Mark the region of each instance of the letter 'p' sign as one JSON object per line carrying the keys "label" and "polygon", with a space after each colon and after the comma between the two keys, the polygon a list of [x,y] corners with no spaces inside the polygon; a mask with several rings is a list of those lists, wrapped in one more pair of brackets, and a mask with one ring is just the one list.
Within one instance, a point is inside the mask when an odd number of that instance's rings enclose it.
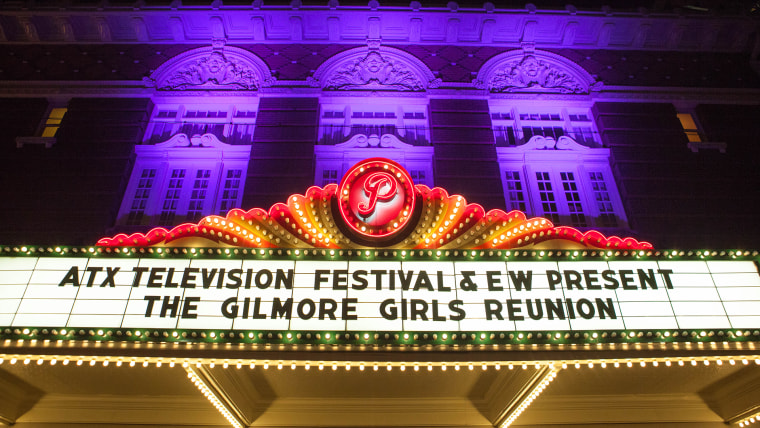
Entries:
{"label": "letter 'p' sign", "polygon": [[394,176],[385,172],[377,172],[368,176],[363,185],[365,195],[369,198],[368,202],[359,202],[358,209],[359,214],[366,216],[372,213],[375,209],[378,201],[390,201],[396,196],[397,190],[397,183]]}
{"label": "letter 'p' sign", "polygon": [[385,159],[373,158],[360,162],[352,167],[346,174],[339,189],[339,204],[341,215],[346,224],[355,232],[367,238],[383,238],[388,237],[401,230],[409,221],[414,210],[415,194],[415,189],[410,176],[404,168],[394,162]]}

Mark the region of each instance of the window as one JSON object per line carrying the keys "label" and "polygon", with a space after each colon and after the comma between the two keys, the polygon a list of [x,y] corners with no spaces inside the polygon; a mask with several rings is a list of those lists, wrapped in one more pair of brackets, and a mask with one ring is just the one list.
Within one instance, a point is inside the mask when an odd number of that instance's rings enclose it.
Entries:
{"label": "window", "polygon": [[144,140],[149,143],[156,144],[166,141],[173,136],[182,133],[188,136],[208,134],[213,134],[221,141],[232,145],[252,143],[258,107],[258,99],[230,99],[226,97],[216,97],[212,101],[197,105],[197,98],[185,97],[170,98],[166,97],[157,100]]}
{"label": "window", "polygon": [[[696,153],[702,150],[716,150],[722,153],[726,153],[727,147],[726,142],[710,141],[708,140],[703,131],[695,113],[686,112],[684,113],[678,113],[677,116],[687,138],[687,146],[692,152]],[[686,107],[680,111],[687,110],[693,111],[693,107]]]}
{"label": "window", "polygon": [[64,116],[67,112],[68,108],[52,108],[45,122],[44,127],[41,134],[42,137],[55,137]]}
{"label": "window", "polygon": [[29,145],[42,145],[46,148],[51,148],[57,141],[56,136],[65,115],[68,109],[67,107],[54,107],[65,105],[62,100],[49,100],[52,107],[48,109],[47,113],[43,118],[37,130],[35,136],[18,136],[15,140],[17,149]]}
{"label": "window", "polygon": [[516,146],[527,143],[534,136],[543,136],[557,139],[562,136],[568,136],[580,144],[591,147],[598,145],[598,138],[588,108],[565,108],[518,106],[491,105],[491,112],[492,123],[496,145],[502,147]]}
{"label": "window", "polygon": [[333,183],[338,183],[338,169],[326,169],[330,166],[324,166],[322,170],[321,180],[315,180],[317,185],[322,186],[322,187],[328,184]]}
{"label": "window", "polygon": [[609,165],[609,150],[604,148],[589,148],[576,143],[565,136],[559,138],[558,144],[550,147],[537,139],[531,143],[515,147],[498,147],[497,149],[507,209],[524,211],[527,215],[545,217],[557,225],[564,225],[582,228],[626,228],[627,224],[622,205]]}
{"label": "window", "polygon": [[137,156],[134,169],[120,211],[118,224],[129,226],[154,225],[169,227],[186,222],[197,222],[207,214],[224,214],[241,203],[245,174],[249,160],[251,145],[228,145],[211,136],[188,137],[182,134],[156,145],[142,145],[135,148]]}
{"label": "window", "polygon": [[343,103],[326,103],[321,105],[320,126],[318,143],[322,145],[332,145],[344,143],[355,135],[393,135],[403,142],[415,146],[423,146],[430,145],[430,141],[427,111],[427,102],[414,104],[406,103],[368,103],[363,98],[361,103],[354,101]]}
{"label": "window", "polygon": [[689,142],[700,142],[702,141],[699,130],[693,115],[689,113],[678,113],[677,116],[682,126],[687,137]]}
{"label": "window", "polygon": [[503,182],[507,204],[508,211],[515,210],[526,212],[527,210],[526,200],[524,190],[524,185],[521,178],[523,171],[507,170],[504,173]]}

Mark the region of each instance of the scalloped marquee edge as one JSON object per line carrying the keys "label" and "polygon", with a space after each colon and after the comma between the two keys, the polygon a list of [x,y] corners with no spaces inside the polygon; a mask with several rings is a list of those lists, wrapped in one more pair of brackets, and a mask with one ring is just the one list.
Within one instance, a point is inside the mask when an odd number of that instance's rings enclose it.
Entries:
{"label": "scalloped marquee edge", "polygon": [[[260,248],[329,249],[353,249],[374,248],[354,242],[338,228],[332,210],[332,203],[337,191],[337,184],[330,184],[322,188],[315,186],[308,188],[305,195],[293,194],[283,203],[275,203],[268,211],[256,207],[247,211],[236,208],[229,211],[225,217],[210,215],[203,218],[197,224],[185,223],[168,230],[161,227],[153,228],[148,233],[121,234],[100,239],[96,245],[107,247],[207,247],[211,246]],[[460,195],[449,195],[444,189],[437,187],[431,189],[423,185],[414,185],[423,207],[419,219],[403,241],[383,248],[396,249],[514,249],[518,248],[640,250],[653,249],[651,243],[628,237],[606,236],[595,230],[583,232],[571,227],[555,226],[547,219],[539,217],[529,219],[522,211],[505,212],[496,208],[487,212],[478,204],[468,202]]]}

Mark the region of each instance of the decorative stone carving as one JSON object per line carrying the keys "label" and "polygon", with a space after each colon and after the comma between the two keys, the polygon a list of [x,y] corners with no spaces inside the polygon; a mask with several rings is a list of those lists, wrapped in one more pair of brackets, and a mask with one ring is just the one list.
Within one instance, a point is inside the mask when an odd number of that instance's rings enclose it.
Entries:
{"label": "decorative stone carving", "polygon": [[175,135],[163,142],[152,145],[152,147],[161,148],[195,147],[213,147],[217,148],[231,146],[221,141],[213,134],[208,133],[203,135],[197,134],[190,136],[184,133],[180,133]]}
{"label": "decorative stone carving", "polygon": [[323,64],[308,81],[313,87],[321,87],[325,90],[358,90],[420,92],[436,87],[441,83],[420,60],[409,54],[394,48],[382,47],[367,47],[354,49],[335,55]]}
{"label": "decorative stone carving", "polygon": [[353,136],[344,143],[336,144],[335,147],[343,149],[348,148],[409,148],[414,146],[403,142],[395,136],[391,134],[383,134],[381,137],[376,134],[372,134],[368,136],[364,134],[358,134]]}
{"label": "decorative stone carving", "polygon": [[371,52],[362,59],[346,64],[342,69],[337,71],[325,84],[324,88],[330,90],[375,89],[390,89],[410,91],[424,91],[424,85],[417,77],[402,64],[389,61],[376,52]]}
{"label": "decorative stone carving", "polygon": [[510,149],[518,151],[543,150],[556,150],[579,151],[588,151],[593,149],[578,143],[569,136],[561,136],[555,140],[553,137],[548,137],[537,135],[535,135],[525,144]]}
{"label": "decorative stone carving", "polygon": [[521,92],[543,92],[569,94],[587,94],[591,89],[598,90],[600,86],[585,70],[563,57],[546,52],[537,51],[529,52],[518,50],[499,55],[486,62],[473,82],[477,87],[485,89],[492,93]]}
{"label": "decorative stone carving", "polygon": [[572,76],[567,73],[539,60],[531,55],[526,55],[521,62],[513,62],[506,67],[496,72],[488,84],[489,91],[496,92],[512,91],[534,87],[539,87],[547,90],[565,93],[581,93],[586,92],[584,87]]}
{"label": "decorative stone carving", "polygon": [[168,61],[145,80],[146,86],[155,86],[158,90],[181,91],[190,89],[197,90],[256,90],[272,84],[274,80],[264,62],[253,54],[242,49],[230,47],[223,47],[222,49],[202,48],[186,52]]}
{"label": "decorative stone carving", "polygon": [[200,59],[176,71],[173,76],[167,79],[165,85],[158,89],[183,89],[191,87],[223,85],[237,87],[244,89],[257,89],[259,85],[258,79],[252,69],[234,60],[228,59],[220,52],[212,52],[209,56]]}

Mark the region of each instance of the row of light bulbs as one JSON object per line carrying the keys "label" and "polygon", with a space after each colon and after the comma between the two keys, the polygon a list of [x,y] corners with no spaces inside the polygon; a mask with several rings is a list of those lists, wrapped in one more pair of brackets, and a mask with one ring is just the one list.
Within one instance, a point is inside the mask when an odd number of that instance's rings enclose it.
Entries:
{"label": "row of light bulbs", "polygon": [[180,365],[185,368],[194,366],[199,368],[205,364],[212,368],[218,365],[225,369],[232,367],[239,369],[246,367],[253,369],[258,366],[264,369],[275,368],[279,370],[288,367],[294,370],[302,366],[306,371],[314,367],[320,370],[330,368],[334,371],[341,367],[350,370],[355,367],[362,371],[368,368],[378,372],[382,367],[389,371],[395,368],[405,372],[408,367],[417,372],[424,368],[431,372],[436,366],[443,371],[450,369],[457,371],[465,368],[471,371],[478,367],[483,370],[493,369],[499,370],[505,367],[510,370],[517,368],[525,370],[532,367],[538,369],[549,364],[555,364],[564,369],[572,368],[579,369],[583,367],[592,368],[598,366],[602,368],[615,367],[657,367],[662,364],[667,367],[676,366],[719,365],[727,364],[733,366],[737,364],[748,365],[752,363],[760,366],[760,355],[730,356],[710,356],[671,358],[660,357],[656,358],[596,359],[573,360],[523,361],[498,362],[492,361],[483,362],[453,361],[408,362],[402,361],[385,362],[361,361],[328,361],[300,360],[287,363],[283,360],[275,362],[268,360],[238,360],[234,361],[215,359],[168,359],[153,357],[84,356],[19,355],[0,354],[0,364],[6,363],[13,364],[22,363],[29,366],[33,361],[40,366],[47,361],[51,365],[61,364],[66,365],[73,363],[78,366],[86,365],[93,366],[100,362],[103,366],[113,365],[120,367],[126,365],[130,367],[140,366],[148,368],[152,362],[156,367]]}
{"label": "row of light bulbs", "polygon": [[595,257],[655,257],[725,257],[756,257],[760,254],[757,250],[753,251],[731,250],[727,251],[693,250],[688,251],[670,250],[657,251],[653,250],[566,250],[562,251],[538,250],[435,250],[365,250],[357,249],[353,250],[299,249],[243,249],[197,248],[127,247],[91,247],[87,248],[67,247],[23,247],[0,247],[4,252],[27,253],[35,252],[66,253],[70,251],[74,253],[97,254],[103,253],[142,254],[202,254],[231,256],[241,254],[248,254],[265,256],[284,255],[318,255],[342,256],[346,254],[368,257],[381,255],[386,256],[432,256],[439,257],[443,256],[468,257],[505,257],[516,256],[545,257],[562,256],[575,258],[588,256]]}
{"label": "row of light bulbs", "polygon": [[[346,340],[384,340],[423,341],[440,339],[444,341],[495,340],[530,340],[534,339],[556,341],[566,340],[603,341],[598,343],[606,343],[612,348],[619,342],[607,342],[607,340],[627,340],[619,343],[625,346],[632,340],[636,343],[640,343],[637,338],[647,340],[655,339],[659,343],[670,338],[684,337],[689,341],[673,341],[672,345],[678,347],[680,342],[685,346],[691,346],[690,340],[701,346],[702,342],[716,343],[715,338],[723,339],[724,347],[730,343],[726,340],[760,335],[760,330],[716,330],[694,330],[674,331],[639,331],[605,332],[563,333],[559,332],[499,333],[481,334],[469,333],[418,333],[372,334],[316,332],[258,333],[229,332],[229,338],[254,340],[273,339],[292,341],[297,340]],[[21,334],[32,337],[29,343],[33,345],[37,344],[36,335],[72,336],[76,335],[83,336],[97,336],[110,338],[115,335],[148,339],[151,337],[179,339],[214,339],[227,337],[226,332],[204,331],[174,331],[126,330],[80,329],[42,330],[26,328],[6,329],[5,334]],[[12,343],[12,339],[8,338],[4,341],[7,346]],[[24,344],[26,339],[16,339],[18,344]],[[50,343],[50,339],[43,339],[44,346]],[[754,350],[754,343],[748,342],[748,347]],[[736,342],[736,346],[741,350],[742,342]],[[651,348],[654,342],[646,342]],[[57,343],[62,343],[62,339],[58,339]],[[509,347],[510,343],[501,345]],[[193,342],[185,342],[189,346]],[[487,345],[480,342],[481,347]]]}
{"label": "row of light bulbs", "polygon": [[739,427],[747,427],[757,422],[760,422],[760,412],[758,412],[748,417],[747,417],[739,421],[738,424]]}

